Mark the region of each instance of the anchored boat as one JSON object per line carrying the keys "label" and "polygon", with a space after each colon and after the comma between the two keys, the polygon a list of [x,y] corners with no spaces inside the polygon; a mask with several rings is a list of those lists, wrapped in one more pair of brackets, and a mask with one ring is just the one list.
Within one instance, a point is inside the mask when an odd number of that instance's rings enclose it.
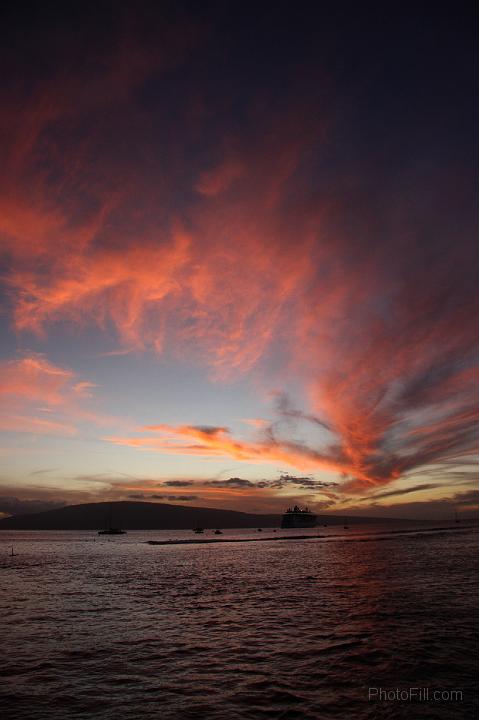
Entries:
{"label": "anchored boat", "polygon": [[128,534],[124,530],[117,528],[109,528],[104,530],[98,531],[99,536],[100,535],[119,535]]}
{"label": "anchored boat", "polygon": [[125,531],[117,527],[113,527],[112,520],[112,507],[113,506],[109,505],[108,520],[108,528],[103,530],[98,531],[98,535],[120,535],[127,534]]}

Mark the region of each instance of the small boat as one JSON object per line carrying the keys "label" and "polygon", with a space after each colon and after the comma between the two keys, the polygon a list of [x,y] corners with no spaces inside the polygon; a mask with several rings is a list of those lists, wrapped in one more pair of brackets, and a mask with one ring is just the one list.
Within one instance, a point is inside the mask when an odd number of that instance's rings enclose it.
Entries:
{"label": "small boat", "polygon": [[220,529],[216,529],[214,532],[215,535],[219,535],[223,534],[221,530]]}
{"label": "small boat", "polygon": [[197,534],[201,534],[204,533],[204,529],[205,528],[197,527],[193,529],[193,532]]}
{"label": "small boat", "polygon": [[108,510],[108,528],[103,530],[98,531],[98,535],[120,535],[127,534],[126,531],[116,527],[113,527],[112,522],[112,507],[113,506],[109,505]]}
{"label": "small boat", "polygon": [[128,534],[123,530],[119,528],[114,528],[110,527],[110,528],[104,530],[98,531],[99,536],[100,535],[119,535]]}

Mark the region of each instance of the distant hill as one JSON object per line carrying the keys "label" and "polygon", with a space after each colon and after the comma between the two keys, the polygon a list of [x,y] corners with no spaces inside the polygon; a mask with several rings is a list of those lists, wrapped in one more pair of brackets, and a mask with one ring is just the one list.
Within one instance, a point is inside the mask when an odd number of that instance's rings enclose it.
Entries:
{"label": "distant hill", "polygon": [[[238,511],[146,502],[104,502],[68,506],[32,514],[18,515],[0,520],[0,530],[98,530],[108,527],[110,512],[112,525],[127,530],[172,529],[191,529],[197,526],[208,528],[238,528],[279,527],[282,515],[266,514],[251,514]],[[387,518],[349,517],[348,524],[388,522]],[[318,516],[318,525],[327,524],[343,524],[343,517],[327,516]]]}
{"label": "distant hill", "polygon": [[67,506],[37,513],[14,516],[0,520],[0,529],[79,530],[96,530],[108,527],[110,512],[113,526],[128,530],[157,529],[191,529],[198,525],[207,528],[228,528],[273,527],[280,525],[281,515],[255,515],[236,511],[144,502],[113,502],[111,503],[95,503]]}

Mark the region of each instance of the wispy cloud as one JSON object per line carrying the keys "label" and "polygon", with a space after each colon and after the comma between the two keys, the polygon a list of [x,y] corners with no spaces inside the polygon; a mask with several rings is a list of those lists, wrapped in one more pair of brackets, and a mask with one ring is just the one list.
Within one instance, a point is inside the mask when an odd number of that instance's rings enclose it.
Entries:
{"label": "wispy cloud", "polygon": [[326,452],[321,453],[301,443],[275,439],[271,432],[256,442],[250,442],[233,437],[227,427],[201,426],[174,426],[163,424],[144,427],[144,436],[132,437],[111,436],[104,438],[111,443],[169,454],[190,455],[208,457],[230,457],[240,461],[250,461],[274,463],[282,463],[304,470],[314,468],[340,471],[345,469],[336,458]]}
{"label": "wispy cloud", "polygon": [[79,380],[73,371],[55,365],[41,355],[31,354],[18,359],[0,362],[0,396],[2,400],[0,414],[0,429],[5,431],[60,435],[76,435],[78,423],[87,422],[102,426],[111,423],[111,418],[96,412],[86,405],[85,401],[92,397],[93,383]]}
{"label": "wispy cloud", "polygon": [[441,484],[435,483],[424,483],[422,484],[414,485],[406,488],[398,489],[379,493],[375,493],[361,499],[364,502],[373,502],[380,499],[395,497],[438,488],[443,487]]}

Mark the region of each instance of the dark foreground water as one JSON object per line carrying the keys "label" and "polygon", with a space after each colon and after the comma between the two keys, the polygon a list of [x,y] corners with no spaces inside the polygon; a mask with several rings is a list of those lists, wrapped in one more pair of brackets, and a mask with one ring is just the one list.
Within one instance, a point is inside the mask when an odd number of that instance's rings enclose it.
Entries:
{"label": "dark foreground water", "polygon": [[[63,720],[68,718],[194,720],[373,718],[479,718],[479,614],[478,609],[479,531],[462,526],[451,530],[382,534],[328,528],[323,539],[207,545],[148,546],[144,540],[176,536],[172,533],[133,533],[117,538],[98,538],[91,532],[0,532],[0,608],[1,616],[0,717],[7,719]],[[8,558],[13,543],[15,556]]]}

